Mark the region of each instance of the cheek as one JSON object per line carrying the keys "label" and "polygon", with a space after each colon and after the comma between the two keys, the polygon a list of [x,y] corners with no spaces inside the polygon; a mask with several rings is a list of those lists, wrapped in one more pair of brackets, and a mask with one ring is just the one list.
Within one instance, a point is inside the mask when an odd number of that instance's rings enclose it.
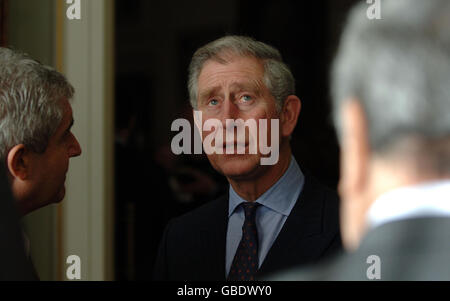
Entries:
{"label": "cheek", "polygon": [[264,114],[258,119],[261,120],[266,120],[263,122],[259,121],[257,122],[258,130],[258,138],[260,137],[264,137],[268,143],[267,145],[271,145],[272,140],[273,141],[280,141],[280,128],[281,124],[280,123],[279,116],[275,114]]}
{"label": "cheek", "polygon": [[67,172],[69,164],[69,156],[68,156],[66,151],[61,151],[53,157],[53,163],[52,161],[53,168],[58,175],[59,176],[63,175]]}

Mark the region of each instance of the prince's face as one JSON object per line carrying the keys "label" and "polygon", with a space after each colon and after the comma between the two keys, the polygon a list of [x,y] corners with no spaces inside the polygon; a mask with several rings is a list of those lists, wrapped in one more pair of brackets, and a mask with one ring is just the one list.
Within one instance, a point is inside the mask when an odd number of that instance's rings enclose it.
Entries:
{"label": "prince's face", "polygon": [[[225,64],[212,59],[205,63],[198,79],[198,108],[202,113],[203,120],[202,129],[205,122],[210,119],[217,119],[222,123],[223,135],[223,145],[214,147],[223,147],[222,154],[212,153],[208,157],[213,167],[228,178],[241,179],[251,178],[268,166],[261,166],[261,159],[262,155],[258,144],[258,150],[254,153],[249,153],[249,139],[248,128],[246,127],[246,137],[240,140],[229,141],[236,149],[239,144],[245,148],[245,154],[237,154],[235,150],[232,154],[227,154],[226,150],[227,140],[226,119],[247,121],[251,119],[256,121],[258,135],[260,130],[259,121],[263,119],[267,120],[267,130],[265,136],[269,144],[271,143],[271,119],[278,119],[279,115],[276,109],[275,100],[264,83],[264,67],[261,61],[253,57],[235,55],[230,57]],[[202,138],[204,139],[213,131],[202,131]],[[278,134],[274,139],[280,139]]]}

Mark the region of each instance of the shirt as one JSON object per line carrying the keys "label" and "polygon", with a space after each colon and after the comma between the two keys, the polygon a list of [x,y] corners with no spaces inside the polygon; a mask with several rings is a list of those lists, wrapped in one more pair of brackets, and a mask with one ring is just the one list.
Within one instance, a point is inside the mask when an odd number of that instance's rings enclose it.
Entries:
{"label": "shirt", "polygon": [[369,209],[367,216],[368,228],[374,228],[386,223],[410,218],[421,217],[450,217],[450,179],[443,181],[439,181],[429,182],[417,185],[398,188],[387,192],[381,195],[372,205]]}
{"label": "shirt", "polygon": [[[281,230],[291,211],[296,203],[303,188],[304,182],[304,176],[294,157],[292,155],[289,167],[280,179],[255,201],[260,204],[256,212],[256,224],[258,236],[258,250],[259,266],[260,268],[266,256]],[[230,184],[229,193],[229,206],[228,223],[226,247],[226,276],[228,275],[236,252],[242,237],[242,228],[245,218],[243,207],[238,205],[246,201],[238,195]]]}

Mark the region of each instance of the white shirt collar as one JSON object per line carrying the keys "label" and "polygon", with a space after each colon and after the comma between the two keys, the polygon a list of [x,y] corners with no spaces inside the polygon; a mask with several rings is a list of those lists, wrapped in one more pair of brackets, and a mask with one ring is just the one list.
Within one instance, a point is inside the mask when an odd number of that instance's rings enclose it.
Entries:
{"label": "white shirt collar", "polygon": [[429,182],[418,185],[398,188],[387,192],[381,195],[371,206],[367,214],[368,228],[374,228],[386,223],[409,218],[422,217],[450,217],[450,180]]}
{"label": "white shirt collar", "polygon": [[[285,216],[289,216],[292,209],[296,203],[304,185],[305,177],[300,168],[297,162],[293,156],[291,156],[290,164],[288,168],[281,178],[255,201],[268,208]],[[242,203],[247,202],[236,193],[230,184],[229,193],[229,217],[233,214],[237,207]]]}

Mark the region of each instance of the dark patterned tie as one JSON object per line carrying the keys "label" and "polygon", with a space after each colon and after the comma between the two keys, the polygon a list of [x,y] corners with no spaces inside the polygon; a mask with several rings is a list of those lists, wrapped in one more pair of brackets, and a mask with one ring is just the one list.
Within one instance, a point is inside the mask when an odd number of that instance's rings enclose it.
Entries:
{"label": "dark patterned tie", "polygon": [[255,222],[256,210],[260,204],[256,203],[247,202],[240,205],[243,206],[245,213],[245,220],[242,229],[242,237],[233,260],[228,277],[228,280],[234,281],[249,280],[255,280],[255,275],[258,269],[258,238],[256,224]]}

